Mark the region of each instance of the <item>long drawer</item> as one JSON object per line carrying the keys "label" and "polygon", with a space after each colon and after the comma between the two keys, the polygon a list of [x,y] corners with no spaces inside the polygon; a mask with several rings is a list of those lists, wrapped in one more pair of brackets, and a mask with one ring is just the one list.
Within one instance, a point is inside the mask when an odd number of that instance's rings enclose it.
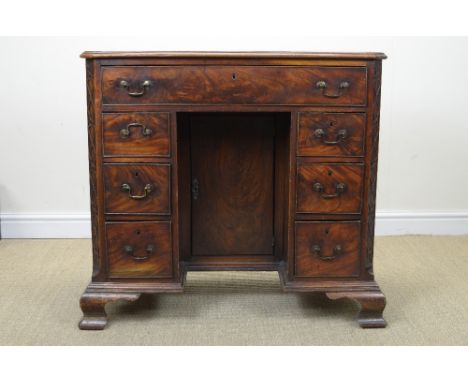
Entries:
{"label": "long drawer", "polygon": [[102,96],[103,104],[273,104],[302,104],[361,106],[366,106],[367,78],[367,69],[363,67],[281,66],[122,66],[102,68]]}

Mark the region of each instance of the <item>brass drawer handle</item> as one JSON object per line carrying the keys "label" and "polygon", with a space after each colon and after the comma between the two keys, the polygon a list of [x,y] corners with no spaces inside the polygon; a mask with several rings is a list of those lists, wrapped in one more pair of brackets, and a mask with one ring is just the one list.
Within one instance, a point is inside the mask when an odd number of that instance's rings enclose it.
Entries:
{"label": "brass drawer handle", "polygon": [[350,87],[350,83],[347,81],[343,81],[340,83],[338,92],[333,94],[326,92],[328,85],[325,80],[321,80],[316,83],[316,87],[322,90],[322,95],[329,98],[337,98],[343,95],[343,92]]}
{"label": "brass drawer handle", "polygon": [[144,95],[146,91],[146,89],[150,87],[152,85],[152,81],[146,80],[141,83],[142,91],[138,92],[130,92],[130,86],[129,82],[125,80],[121,80],[119,84],[120,87],[126,89],[129,96],[135,97],[139,97]]}
{"label": "brass drawer handle", "polygon": [[147,244],[145,251],[146,251],[146,255],[144,256],[135,256],[134,250],[133,246],[129,245],[125,245],[124,248],[123,248],[126,254],[132,256],[133,259],[136,260],[145,260],[149,258],[150,257],[148,256],[152,254],[154,249],[154,245],[150,244],[148,246]]}
{"label": "brass drawer handle", "polygon": [[340,129],[337,133],[336,140],[334,141],[329,141],[325,139],[327,135],[323,129],[316,129],[314,132],[314,136],[319,139],[321,139],[323,144],[330,145],[336,145],[340,143],[346,139],[347,137],[347,130],[345,129]]}
{"label": "brass drawer handle", "polygon": [[340,245],[339,244],[334,247],[333,251],[333,255],[329,256],[325,256],[321,255],[321,246],[316,244],[312,246],[312,249],[319,258],[321,260],[325,261],[329,261],[334,260],[337,256],[342,255],[342,246]]}
{"label": "brass drawer handle", "polygon": [[147,197],[149,193],[153,190],[153,188],[151,184],[146,184],[144,188],[144,193],[141,195],[134,195],[132,194],[132,190],[130,185],[126,183],[125,183],[121,185],[121,190],[124,192],[128,192],[129,197],[132,199],[143,199]]}
{"label": "brass drawer handle", "polygon": [[319,182],[317,182],[313,184],[313,190],[318,193],[320,194],[321,198],[326,199],[330,199],[338,197],[345,191],[346,187],[345,183],[340,183],[336,184],[335,188],[336,192],[333,194],[324,194],[324,186]]}
{"label": "brass drawer handle", "polygon": [[120,137],[123,139],[127,139],[130,135],[131,133],[130,128],[134,127],[137,128],[141,128],[142,130],[142,135],[146,137],[151,135],[152,133],[152,129],[140,123],[130,123],[125,127],[120,130]]}

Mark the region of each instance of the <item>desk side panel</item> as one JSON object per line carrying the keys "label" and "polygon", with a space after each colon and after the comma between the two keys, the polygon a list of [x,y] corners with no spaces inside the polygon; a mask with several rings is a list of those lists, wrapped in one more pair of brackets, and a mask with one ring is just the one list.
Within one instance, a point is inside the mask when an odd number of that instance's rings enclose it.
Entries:
{"label": "desk side panel", "polygon": [[89,167],[90,195],[91,218],[93,261],[93,266],[92,281],[105,281],[106,266],[103,237],[104,237],[104,232],[102,191],[102,184],[101,141],[100,137],[101,115],[100,78],[100,65],[98,60],[86,59],[86,66],[87,106],[88,130],[88,145]]}

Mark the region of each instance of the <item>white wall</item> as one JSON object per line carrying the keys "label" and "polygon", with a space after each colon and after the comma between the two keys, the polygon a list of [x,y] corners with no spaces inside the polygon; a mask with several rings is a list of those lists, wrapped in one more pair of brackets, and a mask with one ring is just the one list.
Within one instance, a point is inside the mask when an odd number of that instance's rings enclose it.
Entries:
{"label": "white wall", "polygon": [[89,237],[89,197],[87,155],[85,81],[84,61],[78,57],[83,50],[295,50],[318,51],[384,51],[390,58],[383,63],[381,133],[377,210],[377,234],[414,233],[468,233],[468,38],[305,38],[292,40],[279,37],[258,39],[194,38],[100,38],[82,37],[76,38],[0,38],[0,87],[0,207],[3,237]]}

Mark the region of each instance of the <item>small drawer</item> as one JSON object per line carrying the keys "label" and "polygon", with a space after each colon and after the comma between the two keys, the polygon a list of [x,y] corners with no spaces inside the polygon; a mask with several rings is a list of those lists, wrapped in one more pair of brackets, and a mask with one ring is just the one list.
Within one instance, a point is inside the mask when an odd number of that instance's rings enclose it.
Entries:
{"label": "small drawer", "polygon": [[170,174],[171,168],[170,164],[104,164],[104,171],[105,201],[105,213],[137,213],[161,215],[168,215],[171,213],[170,204]]}
{"label": "small drawer", "polygon": [[296,222],[295,227],[295,275],[298,277],[355,277],[359,276],[360,257],[360,222]]}
{"label": "small drawer", "polygon": [[293,66],[194,66],[126,66],[104,67],[102,71],[102,104],[276,104],[303,104],[365,106],[367,101],[367,67]]}
{"label": "small drawer", "polygon": [[364,144],[364,135],[366,120],[366,114],[362,113],[299,113],[297,137],[297,156],[363,156]]}
{"label": "small drawer", "polygon": [[150,113],[109,113],[103,115],[103,153],[105,157],[124,156],[143,156],[166,157],[170,157],[169,113],[161,112],[152,112]]}
{"label": "small drawer", "polygon": [[106,232],[108,263],[108,272],[110,278],[168,278],[172,277],[172,255],[171,222],[144,222],[106,223]]}
{"label": "small drawer", "polygon": [[362,188],[364,169],[363,164],[307,164],[303,163],[298,165],[297,174],[297,188],[296,213],[313,213],[317,214],[324,213],[351,214],[359,214],[361,208]]}

